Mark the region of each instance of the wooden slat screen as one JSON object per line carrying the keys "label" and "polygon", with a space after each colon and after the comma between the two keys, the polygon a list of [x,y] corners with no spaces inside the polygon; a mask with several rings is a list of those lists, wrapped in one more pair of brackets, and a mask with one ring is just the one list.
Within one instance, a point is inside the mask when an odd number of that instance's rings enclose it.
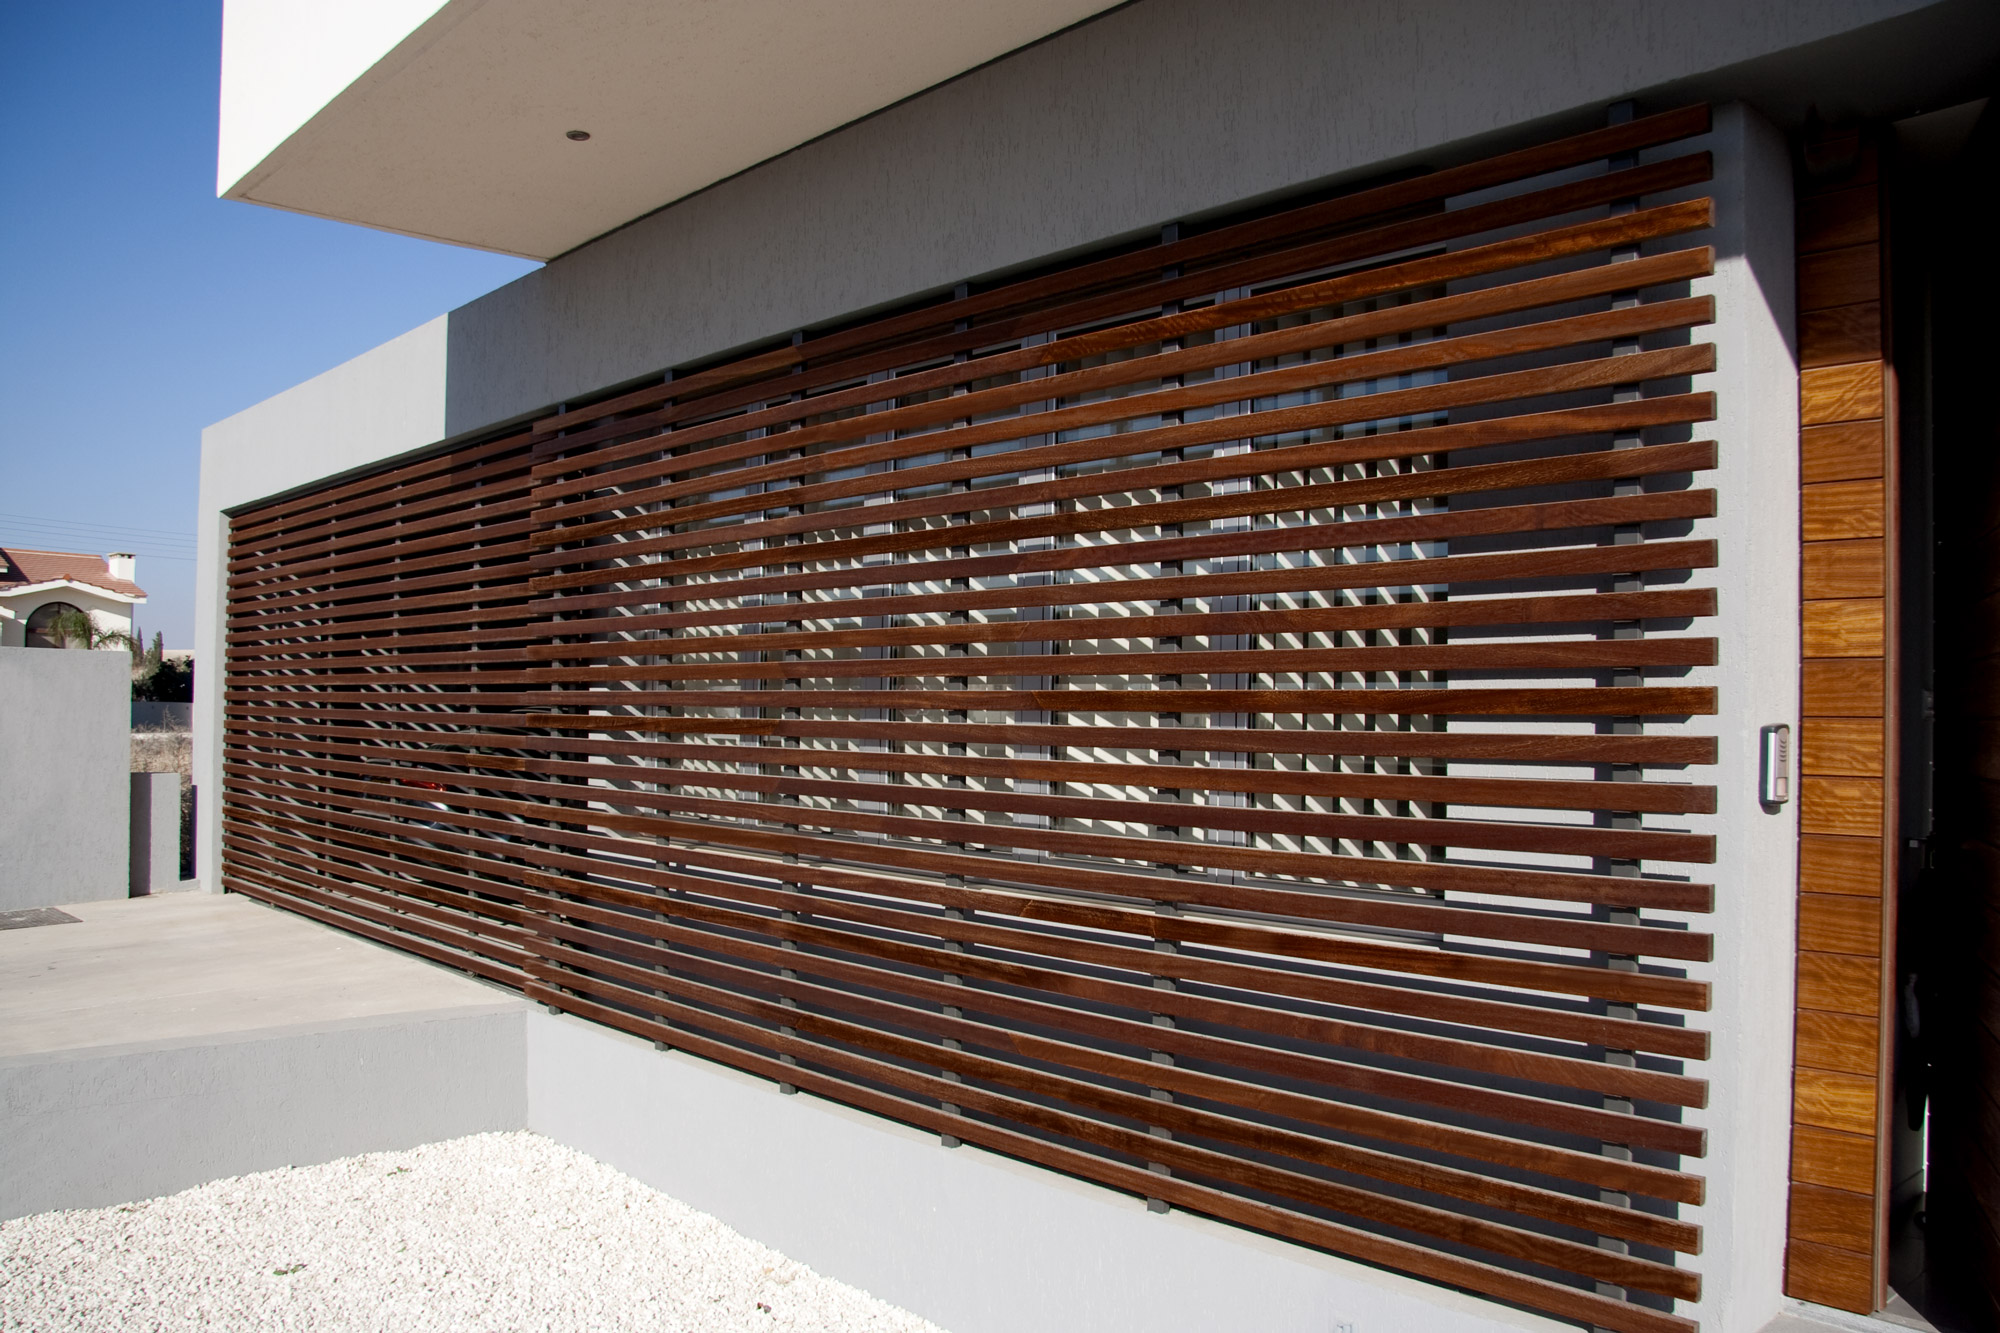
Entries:
{"label": "wooden slat screen", "polygon": [[1713,579],[1710,398],[1686,383],[1714,366],[1711,298],[1688,293],[1711,270],[1708,156],[1677,143],[1708,128],[1700,107],[1209,229],[818,335],[540,421],[524,432],[236,515],[231,539],[225,885],[521,988],[542,1002],[801,1089],[1143,1196],[1552,1314],[1618,1330],[1688,1329],[1700,1232],[1677,1212],[1700,1201],[1702,1009],[1714,789],[1695,780],[1712,761]]}

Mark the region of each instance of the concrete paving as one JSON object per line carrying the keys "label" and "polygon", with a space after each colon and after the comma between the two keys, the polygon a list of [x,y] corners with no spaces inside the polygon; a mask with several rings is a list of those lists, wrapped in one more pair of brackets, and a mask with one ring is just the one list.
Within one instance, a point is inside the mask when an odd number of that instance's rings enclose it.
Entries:
{"label": "concrete paving", "polygon": [[119,1045],[233,1036],[266,1029],[417,1013],[520,1006],[512,993],[238,896],[190,893],[65,905],[77,922],[0,932],[0,1058]]}
{"label": "concrete paving", "polygon": [[192,893],[65,905],[75,921],[0,932],[0,1219],[55,1209],[99,1207],[168,1193],[224,1177],[525,1126],[525,1000],[507,991],[243,898]]}

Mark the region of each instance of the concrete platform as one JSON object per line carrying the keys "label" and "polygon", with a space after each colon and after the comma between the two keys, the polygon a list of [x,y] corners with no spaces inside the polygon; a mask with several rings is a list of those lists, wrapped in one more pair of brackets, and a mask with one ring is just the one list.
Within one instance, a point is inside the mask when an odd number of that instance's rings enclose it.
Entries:
{"label": "concrete platform", "polygon": [[64,906],[76,922],[0,932],[0,1216],[128,1202],[241,1172],[319,1161],[525,1124],[524,1000],[498,988],[233,895],[178,894]]}

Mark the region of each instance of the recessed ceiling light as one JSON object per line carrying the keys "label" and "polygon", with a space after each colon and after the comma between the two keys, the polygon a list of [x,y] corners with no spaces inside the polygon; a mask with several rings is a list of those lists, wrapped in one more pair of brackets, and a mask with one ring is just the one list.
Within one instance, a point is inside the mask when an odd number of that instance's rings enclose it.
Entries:
{"label": "recessed ceiling light", "polygon": [[591,138],[591,134],[587,131],[577,129],[573,129],[566,132],[566,138],[572,141],[579,142],[587,141]]}

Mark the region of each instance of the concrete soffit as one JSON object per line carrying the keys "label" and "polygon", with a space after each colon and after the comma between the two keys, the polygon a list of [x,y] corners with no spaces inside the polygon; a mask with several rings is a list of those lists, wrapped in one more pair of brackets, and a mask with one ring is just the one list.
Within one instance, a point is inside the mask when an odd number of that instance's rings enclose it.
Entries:
{"label": "concrete soffit", "polygon": [[1012,0],[1007,4],[939,4],[934,0],[391,0],[360,0],[354,10],[324,10],[300,0],[231,0],[226,10],[218,191],[223,197],[534,259],[551,258],[713,183],[1110,8],[1114,0]]}

